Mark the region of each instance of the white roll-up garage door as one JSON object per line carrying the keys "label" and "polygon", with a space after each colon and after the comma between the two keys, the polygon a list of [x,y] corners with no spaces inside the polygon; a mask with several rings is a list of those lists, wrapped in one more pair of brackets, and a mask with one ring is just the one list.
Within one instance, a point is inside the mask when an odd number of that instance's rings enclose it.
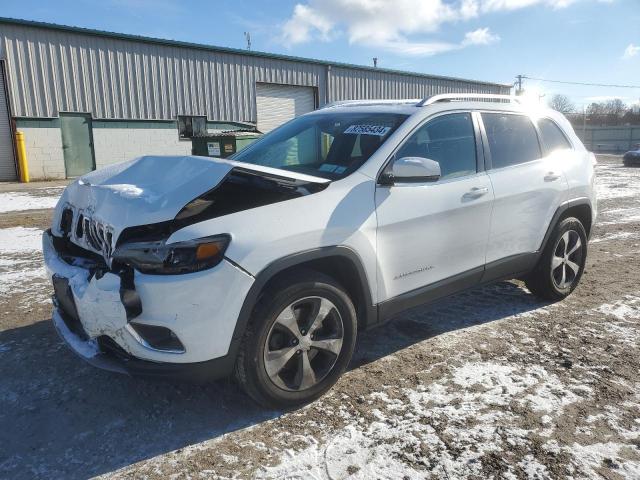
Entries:
{"label": "white roll-up garage door", "polygon": [[286,85],[263,83],[256,83],[257,124],[258,130],[265,133],[275,128],[289,120],[303,114],[315,110],[315,92],[313,87],[309,87]]}
{"label": "white roll-up garage door", "polygon": [[14,158],[14,154],[9,115],[8,104],[6,96],[4,72],[0,63],[0,181],[11,181],[17,178]]}

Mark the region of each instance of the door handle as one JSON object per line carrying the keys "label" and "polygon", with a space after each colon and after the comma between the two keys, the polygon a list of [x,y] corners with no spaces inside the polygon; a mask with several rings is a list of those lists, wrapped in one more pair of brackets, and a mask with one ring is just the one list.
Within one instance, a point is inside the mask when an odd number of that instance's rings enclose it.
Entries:
{"label": "door handle", "polygon": [[474,187],[469,191],[463,195],[468,198],[478,198],[488,193],[489,191],[488,187]]}
{"label": "door handle", "polygon": [[554,181],[560,178],[562,176],[552,171],[550,171],[545,175],[544,180],[548,182]]}

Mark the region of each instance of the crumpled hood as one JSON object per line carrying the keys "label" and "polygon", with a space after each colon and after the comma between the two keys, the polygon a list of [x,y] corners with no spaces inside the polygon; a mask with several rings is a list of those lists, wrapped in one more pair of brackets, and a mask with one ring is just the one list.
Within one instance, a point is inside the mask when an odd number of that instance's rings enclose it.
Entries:
{"label": "crumpled hood", "polygon": [[60,235],[60,224],[62,212],[66,205],[112,227],[115,240],[125,227],[155,223],[173,219],[187,203],[217,186],[233,168],[237,168],[263,173],[268,176],[282,177],[316,183],[328,183],[329,180],[282,170],[226,160],[194,156],[144,156],[133,160],[109,166],[82,176],[66,188],[56,208],[52,225],[52,233]]}

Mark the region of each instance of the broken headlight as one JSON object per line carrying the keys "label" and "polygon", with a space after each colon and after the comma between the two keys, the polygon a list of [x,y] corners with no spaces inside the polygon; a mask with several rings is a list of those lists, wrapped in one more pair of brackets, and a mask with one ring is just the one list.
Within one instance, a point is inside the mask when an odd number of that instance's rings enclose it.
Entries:
{"label": "broken headlight", "polygon": [[216,265],[222,260],[224,253],[230,242],[230,235],[223,234],[169,244],[165,244],[165,241],[133,242],[122,245],[116,249],[113,255],[113,261],[122,264],[128,265],[145,274],[180,274],[196,272],[210,268]]}

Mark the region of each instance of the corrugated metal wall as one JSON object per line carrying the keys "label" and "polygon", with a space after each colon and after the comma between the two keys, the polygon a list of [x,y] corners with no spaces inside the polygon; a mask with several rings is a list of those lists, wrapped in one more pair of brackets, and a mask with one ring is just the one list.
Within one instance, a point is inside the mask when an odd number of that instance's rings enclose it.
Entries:
{"label": "corrugated metal wall", "polygon": [[331,67],[329,78],[331,101],[355,99],[379,99],[383,98],[390,99],[424,98],[431,95],[443,93],[482,93],[509,94],[509,88],[503,86],[434,78],[430,79],[423,77],[384,72],[375,72],[368,70],[360,70],[336,67]]}
{"label": "corrugated metal wall", "polygon": [[[170,120],[179,115],[206,115],[210,120],[229,121],[256,121],[255,83],[260,82],[299,85],[318,87],[319,102],[347,99],[374,98],[412,98],[450,91],[494,93],[507,93],[507,89],[501,86],[339,67],[310,63],[107,37],[34,26],[0,23],[0,56],[6,58],[13,115],[21,117],[57,117],[60,111],[90,112],[96,119]],[[330,86],[329,95],[324,91],[328,77]]]}

